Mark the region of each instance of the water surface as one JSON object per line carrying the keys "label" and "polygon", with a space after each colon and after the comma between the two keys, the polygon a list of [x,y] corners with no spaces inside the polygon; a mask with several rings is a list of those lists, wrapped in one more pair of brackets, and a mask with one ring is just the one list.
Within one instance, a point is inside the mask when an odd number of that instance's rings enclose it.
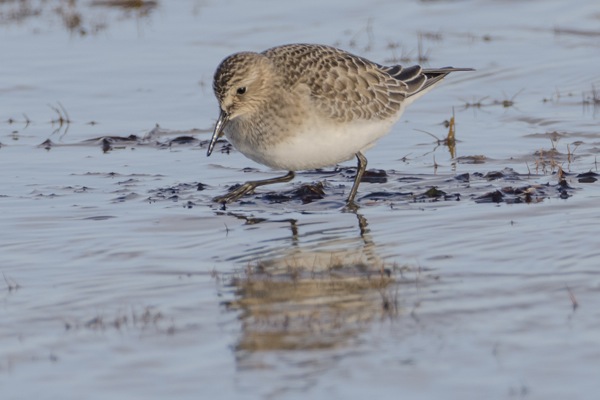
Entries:
{"label": "water surface", "polygon": [[[141,7],[122,7],[119,2],[0,1],[0,205],[0,267],[5,285],[1,285],[0,376],[3,398],[306,398],[484,398],[585,399],[598,392],[600,303],[597,166],[600,8],[592,1],[579,1],[577,7],[559,1],[365,2],[209,2],[188,0],[140,2]],[[475,67],[477,72],[456,75],[411,106],[389,135],[366,154],[377,179],[360,184],[358,213],[342,212],[343,201],[352,183],[353,163],[317,172],[300,173],[294,182],[263,189],[224,210],[210,199],[243,180],[269,178],[276,174],[221,145],[209,159],[204,156],[218,109],[211,88],[212,73],[222,58],[239,50],[259,50],[289,42],[314,42],[335,45],[382,63]],[[304,185],[323,184],[323,198],[304,204],[294,193]],[[444,122],[455,116],[457,141],[455,149],[436,142],[449,132]]]}

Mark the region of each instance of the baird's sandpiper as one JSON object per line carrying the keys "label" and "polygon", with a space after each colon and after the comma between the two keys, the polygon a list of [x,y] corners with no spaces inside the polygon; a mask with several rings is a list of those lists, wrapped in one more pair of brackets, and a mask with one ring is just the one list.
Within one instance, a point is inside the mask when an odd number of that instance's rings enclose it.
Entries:
{"label": "baird's sandpiper", "polygon": [[473,70],[469,68],[451,68],[425,69],[420,66],[384,66],[333,47],[311,44],[291,44],[271,48],[261,53],[247,52],[236,53],[224,59],[216,70],[212,87],[220,105],[220,113],[207,152],[209,157],[217,140],[224,134],[238,151],[254,161],[277,170],[289,170],[285,176],[248,182],[215,199],[216,202],[233,202],[261,185],[289,181],[294,178],[294,171],[320,168],[333,165],[356,157],[358,161],[357,173],[347,200],[347,206],[356,207],[354,201],[367,161],[363,153],[388,132],[401,115],[407,105],[432,88],[451,72]]}

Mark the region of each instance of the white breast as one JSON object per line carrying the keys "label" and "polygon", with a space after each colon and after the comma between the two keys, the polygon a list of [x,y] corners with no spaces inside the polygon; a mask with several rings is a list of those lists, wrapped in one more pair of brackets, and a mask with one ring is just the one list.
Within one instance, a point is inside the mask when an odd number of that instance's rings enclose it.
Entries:
{"label": "white breast", "polygon": [[240,143],[232,142],[236,149],[252,160],[274,169],[294,171],[320,168],[334,165],[353,158],[357,152],[366,150],[375,144],[377,140],[389,132],[392,126],[400,116],[400,111],[392,120],[355,121],[350,123],[336,123],[316,117],[306,121],[296,132],[283,140],[265,148],[258,148],[247,143]]}

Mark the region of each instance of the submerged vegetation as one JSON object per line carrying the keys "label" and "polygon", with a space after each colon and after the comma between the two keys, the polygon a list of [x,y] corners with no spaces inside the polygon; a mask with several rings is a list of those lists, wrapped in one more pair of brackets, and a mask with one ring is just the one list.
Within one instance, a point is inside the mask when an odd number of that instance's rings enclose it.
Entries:
{"label": "submerged vegetation", "polygon": [[[16,1],[0,0],[0,25],[15,24],[21,24],[27,20],[35,18],[48,23],[59,20],[64,28],[72,34],[82,35],[96,34],[107,29],[109,20],[117,20],[108,16],[112,12],[117,12],[127,18],[137,18],[149,16],[159,5],[159,1],[149,0],[94,0],[90,1],[72,0],[22,0]],[[99,13],[98,10],[105,10],[107,13]]]}

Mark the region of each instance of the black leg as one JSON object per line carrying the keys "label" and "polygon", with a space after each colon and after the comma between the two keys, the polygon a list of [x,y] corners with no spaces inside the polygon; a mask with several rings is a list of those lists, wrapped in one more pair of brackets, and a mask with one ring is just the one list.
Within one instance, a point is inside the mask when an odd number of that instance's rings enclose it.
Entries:
{"label": "black leg", "polygon": [[349,196],[347,200],[347,207],[358,208],[354,201],[360,183],[363,175],[366,169],[367,164],[367,160],[365,156],[361,152],[357,152],[356,155],[358,162],[357,170],[354,182]]}
{"label": "black leg", "polygon": [[253,191],[257,187],[276,183],[280,183],[287,182],[293,179],[295,175],[293,171],[289,171],[285,176],[277,177],[263,180],[255,181],[249,181],[238,187],[232,190],[228,193],[222,196],[218,196],[213,199],[213,201],[221,203],[229,203],[237,200],[243,196]]}

